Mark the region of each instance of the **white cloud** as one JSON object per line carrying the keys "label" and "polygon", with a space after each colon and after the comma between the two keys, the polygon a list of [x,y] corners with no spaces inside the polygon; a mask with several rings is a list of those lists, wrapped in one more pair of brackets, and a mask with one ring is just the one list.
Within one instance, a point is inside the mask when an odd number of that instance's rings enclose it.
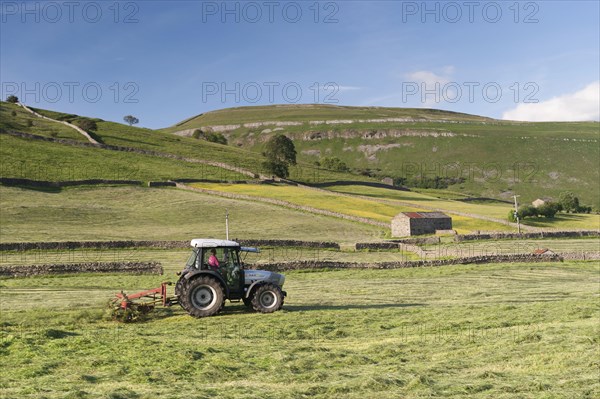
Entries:
{"label": "white cloud", "polygon": [[449,78],[444,76],[438,75],[433,72],[424,70],[422,71],[417,71],[406,75],[407,78],[418,82],[422,82],[429,86],[433,86],[437,83],[443,85],[449,82]]}
{"label": "white cloud", "polygon": [[503,113],[502,119],[525,121],[581,121],[600,120],[600,81],[596,81],[588,85],[581,90],[552,98],[548,100],[537,103],[520,104],[516,107]]}
{"label": "white cloud", "polygon": [[[441,87],[445,85],[451,81],[449,76],[438,75],[432,71],[422,70],[405,75],[407,79],[420,84],[420,98],[422,107],[439,107],[439,104],[445,100],[442,97],[442,92]],[[451,75],[454,71],[454,66],[446,66],[442,68],[443,75]],[[456,94],[453,89],[448,89],[446,93],[450,98],[454,98]],[[426,94],[431,91],[438,94],[431,95]]]}
{"label": "white cloud", "polygon": [[450,75],[454,73],[455,71],[455,67],[451,65],[447,65],[442,68],[442,72],[447,75]]}

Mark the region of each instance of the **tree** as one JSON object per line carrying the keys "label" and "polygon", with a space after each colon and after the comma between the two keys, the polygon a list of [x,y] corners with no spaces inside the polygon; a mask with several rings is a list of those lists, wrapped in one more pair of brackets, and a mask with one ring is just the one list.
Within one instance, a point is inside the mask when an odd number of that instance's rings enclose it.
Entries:
{"label": "tree", "polygon": [[287,178],[289,175],[289,168],[287,164],[281,162],[275,161],[270,161],[268,160],[262,163],[263,168],[269,173],[282,178]]}
{"label": "tree", "polygon": [[81,118],[74,121],[75,126],[76,125],[85,131],[93,131],[97,130],[97,125],[95,121],[90,119],[85,118]]}
{"label": "tree", "polygon": [[350,170],[346,164],[343,161],[336,157],[326,157],[321,160],[320,165],[327,169],[335,171],[346,172]]}
{"label": "tree", "polygon": [[551,202],[548,202],[536,208],[538,215],[543,216],[547,218],[554,218],[556,214],[559,210],[559,204]]}
{"label": "tree", "polygon": [[226,137],[221,133],[213,132],[205,132],[200,129],[196,129],[192,134],[192,138],[201,139],[218,144],[227,145],[228,141]]}
{"label": "tree", "polygon": [[559,202],[564,212],[578,212],[579,206],[579,199],[570,191],[560,192],[559,198]]}
{"label": "tree", "polygon": [[9,95],[6,100],[7,102],[12,103],[18,103],[19,101],[18,97],[13,95]]}
{"label": "tree", "polygon": [[139,123],[139,119],[131,115],[128,115],[124,117],[123,120],[131,126],[135,124]]}
{"label": "tree", "polygon": [[515,211],[514,210],[510,210],[508,214],[508,221],[514,223],[516,223]]}
{"label": "tree", "polygon": [[265,147],[263,154],[267,159],[267,161],[263,162],[263,167],[270,173],[282,178],[287,178],[289,175],[289,165],[296,165],[296,152],[295,147],[292,141],[284,135],[277,135],[270,138]]}
{"label": "tree", "polygon": [[537,216],[537,209],[531,205],[524,205],[520,207],[519,206],[518,215],[520,219],[524,219],[528,217],[533,217]]}

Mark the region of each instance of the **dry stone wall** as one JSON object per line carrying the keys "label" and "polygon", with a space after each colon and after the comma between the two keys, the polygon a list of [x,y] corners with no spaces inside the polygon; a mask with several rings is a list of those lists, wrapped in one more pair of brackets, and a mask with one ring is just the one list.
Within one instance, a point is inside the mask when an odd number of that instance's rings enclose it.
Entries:
{"label": "dry stone wall", "polygon": [[496,255],[469,257],[439,260],[427,260],[396,262],[364,263],[323,261],[303,261],[283,263],[261,264],[253,267],[264,270],[278,271],[312,269],[392,269],[418,267],[427,267],[466,264],[508,263],[526,263],[549,262],[559,262],[563,261],[563,257],[556,255],[550,255],[517,254],[513,255]]}
{"label": "dry stone wall", "polygon": [[0,266],[0,277],[28,277],[44,275],[71,274],[82,273],[117,273],[140,274],[163,274],[163,269],[160,263],[156,262],[91,262],[87,263],[46,264],[38,265],[12,265]]}

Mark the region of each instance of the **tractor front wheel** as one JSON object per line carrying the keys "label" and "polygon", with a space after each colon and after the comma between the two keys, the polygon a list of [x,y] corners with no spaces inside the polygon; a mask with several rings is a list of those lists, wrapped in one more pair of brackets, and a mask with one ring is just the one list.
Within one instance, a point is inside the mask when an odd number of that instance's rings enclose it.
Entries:
{"label": "tractor front wheel", "polygon": [[223,289],[219,281],[209,276],[201,276],[189,282],[181,299],[183,308],[187,310],[189,314],[195,317],[206,317],[214,315],[220,312],[224,305],[225,299]]}
{"label": "tractor front wheel", "polygon": [[268,283],[270,284],[264,284],[257,288],[253,295],[252,301],[252,305],[255,310],[262,313],[272,313],[281,309],[283,305],[284,299],[283,293],[278,286]]}

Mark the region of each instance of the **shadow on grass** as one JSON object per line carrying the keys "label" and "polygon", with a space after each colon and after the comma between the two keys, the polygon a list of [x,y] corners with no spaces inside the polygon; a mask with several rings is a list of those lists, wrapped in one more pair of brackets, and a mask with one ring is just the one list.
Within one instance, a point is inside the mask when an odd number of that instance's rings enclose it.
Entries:
{"label": "shadow on grass", "polygon": [[62,188],[60,187],[44,186],[33,185],[21,184],[3,184],[4,186],[21,188],[22,189],[40,192],[47,193],[52,193],[56,194],[62,192]]}
{"label": "shadow on grass", "polygon": [[91,131],[88,130],[87,132],[89,135],[91,137],[96,141],[101,144],[105,144],[101,136],[95,132]]}
{"label": "shadow on grass", "polygon": [[101,136],[106,139],[112,139],[116,141],[123,141],[137,144],[152,145],[150,146],[160,147],[160,145],[155,143],[151,143],[143,141],[130,139],[119,136],[115,136],[104,134]]}
{"label": "shadow on grass", "polygon": [[559,223],[564,222],[571,222],[584,223],[585,221],[590,219],[590,215],[594,214],[579,214],[565,213],[561,213],[552,218],[541,217],[533,218],[528,218],[522,221],[523,224],[527,226],[540,227],[551,227]]}
{"label": "shadow on grass", "polygon": [[392,309],[396,308],[417,307],[427,306],[427,304],[419,303],[405,303],[403,304],[375,304],[353,305],[284,305],[283,308],[284,310],[292,312],[299,311],[312,311],[349,310],[358,309],[362,310],[377,309]]}

